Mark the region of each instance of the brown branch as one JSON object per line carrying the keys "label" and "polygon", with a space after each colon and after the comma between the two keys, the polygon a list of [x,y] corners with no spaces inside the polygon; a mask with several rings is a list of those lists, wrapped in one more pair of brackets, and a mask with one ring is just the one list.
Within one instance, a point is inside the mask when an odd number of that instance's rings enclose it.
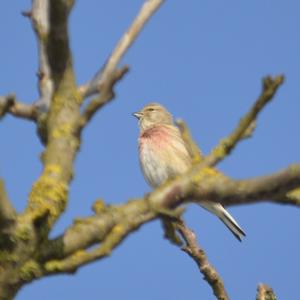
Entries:
{"label": "brown branch", "polygon": [[288,193],[300,186],[300,164],[295,164],[283,170],[270,175],[241,180],[233,180],[210,168],[205,168],[199,171],[196,165],[190,171],[174,180],[164,185],[152,193],[150,197],[151,203],[156,207],[171,208],[176,207],[184,202],[189,202],[191,198],[195,202],[199,202],[207,200],[221,203],[225,206],[255,203],[260,202],[270,202],[280,204],[290,204],[298,206],[300,204],[297,197],[287,197]]}
{"label": "brown branch", "polygon": [[100,94],[89,103],[82,114],[79,130],[82,130],[100,108],[114,98],[115,95],[113,90],[115,83],[121,79],[128,71],[128,66],[125,66],[119,69],[117,67],[120,61],[126,52],[133,43],[142,29],[150,18],[160,6],[163,2],[163,0],[147,0],[142,7],[137,16],[129,28],[124,34],[118,43],[102,69],[97,73],[93,79],[79,88],[79,92],[82,98],[83,99],[94,94]]}
{"label": "brown branch", "polygon": [[271,288],[265,284],[259,284],[257,289],[257,293],[256,300],[276,300],[276,296]]}
{"label": "brown branch", "polygon": [[225,289],[223,281],[220,276],[216,270],[209,262],[203,249],[199,245],[197,241],[195,233],[190,229],[186,226],[182,219],[175,222],[177,229],[185,241],[186,245],[182,247],[182,250],[186,252],[197,264],[201,273],[203,274],[204,278],[212,288],[213,292],[217,299],[222,300],[228,300],[229,298]]}
{"label": "brown branch", "polygon": [[[39,85],[40,99],[31,105],[22,103],[16,100],[15,95],[8,95],[0,98],[0,118],[9,113],[14,116],[35,121],[37,120],[38,114],[41,110],[43,112],[48,111],[53,94],[55,83],[54,77],[55,75],[53,62],[51,66],[51,54],[50,56],[51,49],[60,48],[56,43],[58,39],[56,38],[57,34],[53,34],[56,26],[51,19],[55,13],[54,5],[48,0],[32,0],[32,10],[28,12],[23,12],[23,15],[27,17],[32,21],[32,25],[36,34],[38,42],[39,62],[39,72],[38,70]],[[62,60],[54,61],[57,65]],[[63,52],[63,48],[58,50]]]}
{"label": "brown branch", "polygon": [[[33,0],[33,9],[29,15],[32,19],[37,32],[41,49],[40,54],[40,91],[43,104],[47,110],[47,114],[43,114],[38,123],[42,128],[45,138],[45,150],[42,154],[43,169],[41,174],[33,185],[30,193],[26,210],[17,216],[13,231],[4,242],[3,235],[0,241],[7,249],[7,239],[11,242],[9,251],[2,253],[0,260],[1,269],[0,276],[0,299],[11,299],[20,287],[43,274],[36,256],[40,248],[47,240],[48,235],[55,222],[63,212],[67,204],[68,198],[69,185],[73,177],[73,169],[74,161],[80,145],[80,137],[77,130],[79,121],[81,100],[78,92],[73,69],[71,52],[69,47],[68,24],[68,17],[73,4],[73,0]],[[49,80],[52,87],[49,93],[48,86],[44,87],[43,80]],[[51,100],[49,108],[45,100],[48,96]],[[36,108],[43,108],[37,104]],[[9,297],[7,292],[11,291]],[[6,290],[7,294],[2,292]]]}
{"label": "brown branch", "polygon": [[53,94],[54,84],[52,76],[51,69],[49,61],[48,48],[48,38],[50,34],[51,27],[50,18],[50,7],[49,0],[42,1],[40,0],[32,0],[32,11],[23,15],[30,18],[32,22],[32,25],[36,34],[38,43],[39,61],[39,69],[38,73],[39,85],[40,99],[36,102],[36,106],[39,110],[43,111],[47,111],[49,108],[51,100]]}
{"label": "brown branch", "polygon": [[72,179],[73,163],[80,144],[80,137],[77,133],[80,113],[80,104],[81,100],[78,94],[75,79],[72,62],[72,57],[69,45],[68,24],[68,18],[73,4],[72,0],[63,0],[49,1],[33,0],[32,14],[31,14],[33,25],[37,33],[40,45],[40,57],[41,79],[47,82],[52,86],[51,91],[47,88],[48,83],[40,82],[41,95],[43,103],[46,105],[45,99],[51,98],[50,107],[45,122],[42,133],[45,137],[46,148],[43,154],[43,163],[44,167],[41,175],[32,188],[29,198],[29,204],[25,212],[33,219],[43,219],[47,226],[49,230],[53,224],[64,210],[67,205],[69,185]]}
{"label": "brown branch", "polygon": [[[226,206],[229,205],[235,205],[255,203],[265,201],[283,204],[290,204],[299,206],[300,202],[293,199],[286,199],[286,197],[291,191],[300,186],[300,164],[295,164],[283,170],[267,176],[256,177],[252,179],[240,180],[234,180],[220,177],[213,185],[214,187],[207,185],[208,189],[208,193],[206,195],[205,187],[202,191],[203,186],[198,188],[196,193],[197,197],[207,197],[206,199],[219,202]],[[219,198],[222,201],[218,201]]]}
{"label": "brown branch", "polygon": [[198,163],[202,161],[203,159],[201,151],[198,146],[193,139],[191,134],[187,126],[183,120],[177,120],[175,124],[179,127],[181,134],[182,137],[185,142],[185,145],[187,145],[189,153],[193,159],[193,163]]}
{"label": "brown branch", "polygon": [[79,130],[83,129],[84,127],[92,118],[99,109],[115,97],[115,94],[113,90],[115,83],[123,78],[123,76],[127,73],[129,69],[128,66],[123,66],[125,67],[115,70],[111,77],[102,85],[101,92],[99,96],[94,99],[92,99],[83,112],[80,121],[80,126]]}
{"label": "brown branch", "polygon": [[26,104],[21,102],[17,101],[16,96],[13,94],[8,94],[10,95],[0,97],[0,119],[4,117],[6,114],[10,114],[16,117],[26,119],[33,121],[37,121],[37,111],[35,105]]}
{"label": "brown branch", "polygon": [[113,227],[99,246],[95,249],[88,251],[79,250],[73,254],[62,260],[51,260],[45,263],[44,267],[45,271],[45,275],[49,275],[55,273],[73,273],[80,267],[90,263],[96,260],[101,259],[105,257],[110,255],[113,249],[117,247],[129,234],[136,230],[144,223],[149,221],[153,218],[153,214],[150,212],[139,216],[132,220],[128,219],[124,216],[122,221]]}
{"label": "brown branch", "polygon": [[[40,260],[43,262],[46,274],[73,272],[80,266],[102,258],[106,256],[117,246],[124,240],[124,238],[137,229],[143,224],[152,220],[156,214],[149,207],[148,203],[145,201],[134,200],[120,206],[113,206],[105,207],[94,216],[76,221],[63,235],[51,241],[41,249]],[[90,251],[84,250],[91,246],[100,242],[102,243],[95,249]]]}
{"label": "brown branch", "polygon": [[259,97],[248,113],[241,119],[238,125],[232,133],[227,137],[220,141],[220,142],[211,152],[204,160],[200,167],[209,166],[214,166],[228,155],[233,149],[239,141],[250,136],[254,128],[256,119],[258,115],[262,110],[265,106],[268,103],[272,100],[276,93],[278,89],[284,82],[284,77],[280,75],[274,78],[270,77],[265,77],[263,80],[262,89],[261,93]]}
{"label": "brown branch", "polygon": [[148,216],[149,211],[151,214],[148,221],[155,217],[156,213],[150,209],[147,201],[139,199],[135,200],[132,200],[127,203],[117,206],[104,207],[93,216],[82,219],[76,220],[73,225],[60,236],[46,244],[42,247],[40,257],[41,261],[46,261],[52,259],[61,259],[71,255],[79,250],[86,249],[93,245],[103,241],[113,228],[119,224],[124,222],[124,220],[140,220],[141,224],[145,223],[143,216]]}
{"label": "brown branch", "polygon": [[147,0],[142,7],[138,14],[129,28],[124,34],[118,43],[102,69],[97,73],[93,79],[80,87],[79,91],[83,98],[102,92],[102,86],[105,85],[105,82],[110,81],[111,75],[112,77],[120,61],[129,48],[133,43],[147,22],[164,1],[165,0]]}
{"label": "brown branch", "polygon": [[[44,245],[40,255],[40,260],[47,263],[55,260],[55,271],[46,271],[51,273],[58,272],[57,261],[72,258],[72,266],[76,265],[76,269],[80,264],[76,259],[76,253],[80,250],[84,250],[91,246],[104,241],[114,227],[119,225],[124,226],[124,220],[130,220],[134,226],[136,228],[149,221],[156,218],[160,215],[161,208],[178,207],[182,202],[207,200],[220,202],[225,205],[244,204],[265,201],[271,201],[275,203],[291,203],[293,202],[280,199],[280,194],[284,195],[286,191],[300,184],[300,165],[296,165],[280,172],[267,176],[252,179],[237,181],[221,176],[219,177],[211,173],[211,169],[205,169],[196,177],[191,178],[186,174],[164,185],[142,199],[132,200],[125,204],[116,207],[112,206],[93,216],[79,221],[69,228],[64,234]],[[101,257],[95,254],[84,254],[84,263]],[[121,241],[132,231],[129,226],[115,241]],[[61,272],[67,268],[61,267]],[[300,202],[293,204],[300,205]],[[117,246],[118,242],[112,245]],[[144,219],[140,216],[146,216]]]}

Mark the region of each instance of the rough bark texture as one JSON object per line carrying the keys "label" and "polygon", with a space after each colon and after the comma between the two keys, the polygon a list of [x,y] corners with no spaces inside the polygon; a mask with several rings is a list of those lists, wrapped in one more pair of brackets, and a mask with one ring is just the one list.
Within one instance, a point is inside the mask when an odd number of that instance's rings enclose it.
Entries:
{"label": "rough bark texture", "polygon": [[[120,60],[132,44],[145,24],[164,1],[160,0],[149,0],[145,2],[137,16],[101,69],[90,81],[83,85],[77,87],[74,73],[68,33],[68,18],[73,5],[73,0],[32,0],[32,11],[24,13],[31,21],[37,37],[39,53],[39,85],[40,99],[31,105],[24,104],[13,95],[0,97],[0,119],[8,113],[16,117],[35,122],[40,139],[44,146],[44,150],[41,156],[43,166],[42,173],[33,185],[28,200],[28,204],[24,212],[17,214],[6,194],[4,183],[0,180],[0,300],[13,299],[20,288],[34,280],[53,274],[74,273],[78,268],[108,255],[130,234],[149,221],[160,218],[166,219],[171,218],[171,222],[165,222],[166,236],[178,243],[177,230],[186,242],[184,250],[193,258],[218,299],[228,299],[222,279],[208,261],[204,252],[199,246],[193,233],[178,216],[180,205],[192,199],[197,202],[206,201],[216,201],[226,205],[234,205],[264,201],[300,206],[300,164],[295,164],[282,171],[267,176],[235,181],[212,168],[230,153],[239,141],[250,136],[253,132],[256,119],[259,113],[274,97],[283,80],[283,76],[267,77],[263,80],[261,93],[257,100],[232,133],[218,144],[207,157],[203,157],[182,120],[178,125],[194,159],[194,165],[187,173],[166,183],[150,194],[117,206],[106,206],[103,201],[97,200],[94,205],[94,215],[80,220],[74,220],[74,224],[54,239],[49,239],[49,232],[66,208],[69,198],[69,189],[73,174],[73,165],[81,143],[81,134],[96,112],[114,97],[114,86],[128,71],[128,66],[118,67]],[[259,286],[257,299],[275,299],[273,291],[265,286]],[[91,95],[96,96],[82,110],[81,106],[86,98]],[[96,244],[92,251],[88,249]]]}

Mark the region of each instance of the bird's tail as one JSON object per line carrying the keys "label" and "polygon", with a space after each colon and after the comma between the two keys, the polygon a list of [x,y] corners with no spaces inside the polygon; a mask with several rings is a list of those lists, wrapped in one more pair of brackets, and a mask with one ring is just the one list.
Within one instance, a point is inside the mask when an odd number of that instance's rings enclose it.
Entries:
{"label": "bird's tail", "polygon": [[220,203],[208,202],[201,202],[201,206],[209,211],[219,217],[219,218],[227,227],[234,235],[240,242],[245,235],[246,236],[245,232],[244,232],[234,219],[229,213]]}

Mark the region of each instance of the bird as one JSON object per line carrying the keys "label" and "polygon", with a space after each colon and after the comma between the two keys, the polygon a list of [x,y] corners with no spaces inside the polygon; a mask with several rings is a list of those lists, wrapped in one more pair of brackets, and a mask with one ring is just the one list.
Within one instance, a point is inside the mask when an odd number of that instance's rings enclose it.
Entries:
{"label": "bird", "polygon": [[[155,189],[169,179],[184,173],[192,167],[192,157],[178,127],[175,125],[172,114],[163,106],[158,103],[149,103],[139,111],[132,114],[138,119],[140,132],[138,140],[139,160],[143,175],[150,186]],[[218,217],[227,227],[240,242],[245,235],[245,233],[235,220],[230,214],[220,203],[208,201],[203,201],[198,203],[204,208]]]}

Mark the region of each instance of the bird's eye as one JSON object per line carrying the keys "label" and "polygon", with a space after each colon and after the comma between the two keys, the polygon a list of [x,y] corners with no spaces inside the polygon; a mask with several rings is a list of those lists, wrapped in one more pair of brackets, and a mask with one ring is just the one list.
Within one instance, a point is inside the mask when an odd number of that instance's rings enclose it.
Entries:
{"label": "bird's eye", "polygon": [[154,108],[149,108],[148,111],[154,111]]}

